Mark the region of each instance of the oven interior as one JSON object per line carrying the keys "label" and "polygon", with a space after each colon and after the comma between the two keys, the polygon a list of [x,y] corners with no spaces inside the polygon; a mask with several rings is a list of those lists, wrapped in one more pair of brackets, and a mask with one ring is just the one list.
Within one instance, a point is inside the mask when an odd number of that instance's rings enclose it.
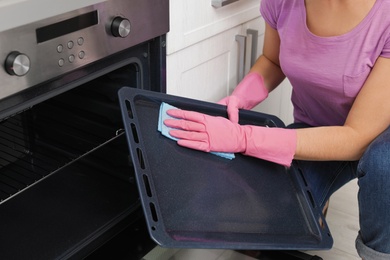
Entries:
{"label": "oven interior", "polygon": [[[111,242],[109,253],[114,245],[121,250],[126,250],[130,259],[136,259],[156,245],[147,236],[146,229],[141,233],[139,228],[145,226],[134,176],[134,171],[124,132],[117,93],[122,86],[129,86],[139,88],[146,88],[142,69],[139,64],[133,62],[38,104],[4,120],[0,124],[0,207],[2,214],[0,225],[0,255],[2,259],[25,259],[26,255],[30,259],[77,258],[92,255],[87,259],[96,259],[92,256],[101,255],[101,251],[110,239],[124,242],[134,240],[134,234],[142,233],[143,238],[125,245]],[[118,240],[115,236],[119,233],[128,238]],[[39,235],[39,239],[32,238]]]}
{"label": "oven interior", "polygon": [[131,64],[87,83],[79,87],[43,102],[25,111],[7,119],[0,124],[0,165],[1,169],[0,190],[0,199],[3,201],[16,194],[45,177],[83,158],[81,163],[127,182],[133,182],[132,164],[128,157],[128,149],[124,138],[122,122],[120,111],[118,104],[117,91],[125,84],[129,86],[138,86],[137,82],[139,70],[135,64]]}

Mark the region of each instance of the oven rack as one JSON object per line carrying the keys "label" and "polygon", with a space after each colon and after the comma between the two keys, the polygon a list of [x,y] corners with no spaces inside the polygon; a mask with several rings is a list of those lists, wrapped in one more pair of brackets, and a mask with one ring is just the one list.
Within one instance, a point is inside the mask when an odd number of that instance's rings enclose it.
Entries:
{"label": "oven rack", "polygon": [[[128,181],[131,176],[124,174],[125,170],[118,172],[112,170],[120,161],[127,170],[132,164],[128,157],[128,150],[123,132],[123,125],[115,93],[118,87],[104,88],[102,83],[100,87],[96,84],[89,84],[68,92],[39,104],[0,123],[0,203],[3,203],[35,183],[89,154],[93,153],[97,156],[90,156],[82,162],[103,170],[107,173]],[[114,161],[116,165],[112,165]]]}
{"label": "oven rack", "polygon": [[[2,203],[23,191],[30,186],[37,183],[52,174],[83,158],[83,163],[112,175],[117,175],[117,177],[127,181],[134,178],[130,178],[112,171],[113,166],[111,161],[106,158],[107,153],[119,158],[122,150],[125,155],[124,147],[118,150],[118,144],[124,144],[124,135],[123,131],[118,131],[116,136],[109,139],[102,143],[95,143],[92,148],[87,151],[73,150],[74,153],[68,152],[52,145],[42,142],[38,142],[34,146],[33,152],[28,149],[29,143],[25,146],[18,144],[26,140],[14,138],[15,143],[11,146],[8,140],[4,138],[6,128],[3,123],[0,127],[0,190],[0,203]],[[10,123],[15,124],[17,120],[12,119]],[[129,165],[127,160],[123,168]],[[88,154],[89,157],[85,158]]]}

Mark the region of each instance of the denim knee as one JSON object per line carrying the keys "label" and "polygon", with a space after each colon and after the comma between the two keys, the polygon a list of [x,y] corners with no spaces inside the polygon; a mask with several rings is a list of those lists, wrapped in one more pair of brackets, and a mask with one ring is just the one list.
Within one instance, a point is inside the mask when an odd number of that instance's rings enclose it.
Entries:
{"label": "denim knee", "polygon": [[[367,259],[390,259],[390,226],[388,222],[390,218],[390,130],[388,129],[372,142],[363,155],[358,165],[358,174],[359,193],[358,195],[359,207],[360,233],[356,244],[360,256]],[[377,254],[377,258],[371,258],[373,253]]]}
{"label": "denim knee", "polygon": [[375,170],[376,174],[380,174],[382,176],[372,176],[372,178],[378,178],[386,177],[387,180],[389,170],[390,162],[390,128],[389,128],[372,142],[367,148],[365,152],[359,162],[358,168],[359,172],[358,173],[358,177],[362,177],[368,172],[369,172],[373,169]]}

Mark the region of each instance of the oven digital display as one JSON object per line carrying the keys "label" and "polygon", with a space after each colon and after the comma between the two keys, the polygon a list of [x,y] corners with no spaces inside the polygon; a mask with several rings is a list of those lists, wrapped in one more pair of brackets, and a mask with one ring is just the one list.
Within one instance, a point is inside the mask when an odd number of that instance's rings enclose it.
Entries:
{"label": "oven digital display", "polygon": [[36,33],[37,43],[40,43],[62,36],[82,29],[98,24],[98,14],[96,10],[92,12],[88,13],[72,18],[53,24],[43,27],[36,29]]}

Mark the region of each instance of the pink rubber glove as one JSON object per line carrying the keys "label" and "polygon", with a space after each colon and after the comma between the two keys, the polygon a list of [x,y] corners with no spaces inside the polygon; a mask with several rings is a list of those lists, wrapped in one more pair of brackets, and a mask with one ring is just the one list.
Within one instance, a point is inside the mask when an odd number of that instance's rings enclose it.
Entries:
{"label": "pink rubber glove", "polygon": [[231,95],[219,101],[218,104],[226,105],[229,118],[233,123],[238,123],[239,118],[238,109],[245,109],[249,110],[253,108],[258,104],[268,97],[268,91],[265,87],[263,77],[255,72],[251,72],[245,76],[243,80],[239,83]]}
{"label": "pink rubber glove", "polygon": [[242,126],[225,118],[206,115],[201,113],[176,109],[166,111],[167,114],[178,119],[166,119],[163,124],[178,130],[170,130],[170,135],[179,139],[178,144],[185,147],[208,152],[231,152],[235,153],[240,152],[244,154],[277,163],[286,166],[290,166],[296,149],[296,131],[292,129],[274,128],[270,128],[246,125]]}

